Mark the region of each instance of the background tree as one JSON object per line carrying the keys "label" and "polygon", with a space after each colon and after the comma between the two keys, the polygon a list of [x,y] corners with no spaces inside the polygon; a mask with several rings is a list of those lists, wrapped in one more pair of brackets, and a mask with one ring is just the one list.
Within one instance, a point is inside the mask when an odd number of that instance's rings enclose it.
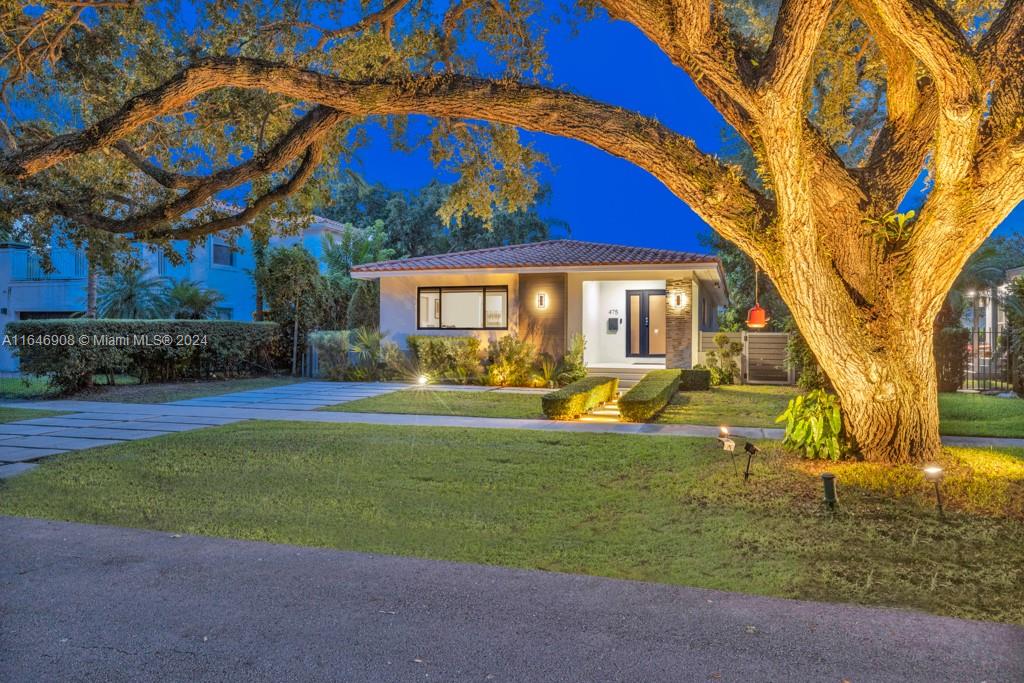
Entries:
{"label": "background tree", "polygon": [[[540,188],[534,172],[544,158],[518,140],[517,128],[574,138],[644,168],[767,272],[839,395],[849,433],[866,458],[900,463],[934,458],[940,449],[932,326],[947,292],[969,256],[1024,197],[1024,97],[1024,0],[671,0],[599,0],[583,3],[584,14],[630,22],[695,82],[756,159],[757,184],[657,120],[548,85],[541,4],[456,0],[437,9],[411,0],[370,1],[353,24],[347,4],[217,1],[198,6],[196,23],[183,32],[173,5],[161,3],[41,4],[31,13],[7,12],[1,37],[8,99],[28,101],[31,120],[4,119],[0,212],[45,227],[58,215],[91,230],[152,240],[189,239],[243,225],[261,212],[295,212],[311,205],[360,141],[359,126],[384,118],[401,140],[408,115],[427,115],[435,123],[425,139],[437,164],[459,176],[440,211],[446,221],[468,213],[484,220],[528,206]],[[218,192],[247,187],[246,208],[228,211],[212,201]],[[929,187],[910,222],[903,201],[925,172]]]}
{"label": "background tree", "polygon": [[165,317],[169,312],[167,279],[161,277],[148,275],[139,268],[126,268],[124,271],[101,277],[97,287],[97,312],[101,318],[127,319],[156,319]]}
{"label": "background tree", "polygon": [[215,317],[217,305],[223,300],[223,296],[216,291],[205,288],[193,281],[183,279],[172,284],[167,291],[166,296],[169,311],[172,317],[179,319],[207,319]]}
{"label": "background tree", "polygon": [[267,252],[263,267],[258,269],[255,275],[269,308],[268,318],[280,324],[290,351],[291,371],[294,376],[298,371],[299,344],[322,319],[326,298],[325,282],[319,271],[319,265],[315,257],[300,245],[289,247],[276,247]]}

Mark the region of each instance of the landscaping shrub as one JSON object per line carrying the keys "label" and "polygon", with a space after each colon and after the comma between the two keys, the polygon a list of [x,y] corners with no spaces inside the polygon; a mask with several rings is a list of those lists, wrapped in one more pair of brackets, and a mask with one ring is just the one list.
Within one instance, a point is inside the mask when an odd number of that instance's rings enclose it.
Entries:
{"label": "landscaping shrub", "polygon": [[794,322],[791,320],[786,324],[789,335],[787,339],[785,364],[787,368],[792,369],[796,376],[796,383],[799,388],[805,391],[823,390],[832,391],[832,386],[831,382],[818,363],[816,358]]}
{"label": "landscaping shrub", "polygon": [[777,418],[776,423],[786,421],[784,445],[798,451],[806,458],[838,460],[848,453],[849,445],[843,433],[839,402],[836,396],[821,390],[815,390],[806,394],[797,396],[790,401],[786,411]]}
{"label": "landscaping shrub", "polygon": [[566,351],[557,369],[556,381],[563,386],[584,378],[587,374],[584,358],[586,343],[584,335],[576,332],[571,338]]}
{"label": "landscaping shrub", "polygon": [[731,341],[727,333],[720,332],[713,336],[717,349],[705,352],[707,367],[711,372],[711,385],[732,384],[740,380],[740,370],[736,359],[742,355],[743,345],[738,342]]}
{"label": "landscaping shrub", "polygon": [[681,370],[679,389],[681,391],[694,391],[709,390],[711,385],[711,372],[703,368],[696,367],[692,369],[685,369]]}
{"label": "landscaping shrub", "polygon": [[471,336],[461,337],[429,336],[408,336],[407,343],[420,372],[433,380],[449,380],[466,383],[480,374],[480,339]]}
{"label": "landscaping shrub", "polygon": [[488,352],[488,362],[486,374],[486,384],[497,386],[531,386],[534,365],[537,355],[536,348],[531,342],[518,338],[515,334],[510,334],[491,343]]}
{"label": "landscaping shrub", "polygon": [[964,382],[968,353],[969,330],[962,327],[946,327],[936,330],[934,343],[938,390],[942,392],[950,392],[957,391]]}
{"label": "landscaping shrub", "polygon": [[618,390],[618,379],[614,377],[591,376],[584,378],[562,388],[544,395],[542,399],[542,410],[549,419],[560,420],[570,420],[575,419],[594,408],[602,404],[613,400]]}
{"label": "landscaping shrub", "polygon": [[645,422],[649,420],[664,408],[678,389],[681,381],[681,371],[676,369],[650,371],[619,400],[619,411],[623,421],[632,422]]}
{"label": "landscaping shrub", "polygon": [[309,342],[317,352],[320,374],[327,379],[336,380],[343,380],[349,367],[349,356],[351,349],[348,330],[338,331],[318,331],[309,334]]}
{"label": "landscaping shrub", "polygon": [[265,369],[281,339],[278,324],[215,320],[145,320],[61,319],[10,322],[7,327],[23,373],[48,376],[51,387],[65,394],[92,386],[94,374],[129,374],[138,378],[141,383],[207,377],[214,373],[237,374]]}
{"label": "landscaping shrub", "polygon": [[370,329],[376,329],[380,326],[379,318],[380,314],[379,303],[379,283],[375,281],[360,281],[353,292],[349,301],[347,312],[348,326],[353,329],[363,327]]}

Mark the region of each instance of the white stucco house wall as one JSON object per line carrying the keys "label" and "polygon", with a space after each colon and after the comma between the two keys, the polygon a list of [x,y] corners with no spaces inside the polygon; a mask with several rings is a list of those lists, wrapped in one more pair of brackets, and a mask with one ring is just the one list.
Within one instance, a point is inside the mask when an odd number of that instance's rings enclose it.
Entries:
{"label": "white stucco house wall", "polygon": [[380,280],[380,329],[403,347],[408,335],[477,336],[485,343],[511,333],[533,340],[537,347],[557,358],[564,354],[567,341],[578,332],[587,339],[585,361],[590,368],[653,367],[690,367],[697,362],[699,332],[717,330],[717,310],[727,303],[726,281],[719,258],[703,254],[571,240],[549,241],[371,263],[352,268],[352,277]]}
{"label": "white stucco house wall", "polygon": [[[16,242],[0,243],[0,328],[13,321],[31,319],[75,316],[84,313],[86,305],[87,265],[84,251],[60,246],[56,238],[49,249],[54,268],[53,272],[43,272],[39,254],[25,244]],[[224,296],[217,310],[219,318],[235,320],[252,320],[255,309],[255,288],[252,277],[255,266],[251,237],[247,231],[230,247],[223,237],[216,235],[209,236],[189,253],[186,242],[175,243],[174,249],[186,259],[181,265],[174,266],[163,252],[152,247],[140,245],[139,250],[147,272],[174,280],[189,279]],[[340,238],[344,231],[343,224],[314,215],[306,228],[298,235],[271,238],[270,246],[289,246],[300,243],[317,258],[322,256],[322,237],[328,233]],[[17,371],[17,361],[8,347],[0,346],[0,372]]]}

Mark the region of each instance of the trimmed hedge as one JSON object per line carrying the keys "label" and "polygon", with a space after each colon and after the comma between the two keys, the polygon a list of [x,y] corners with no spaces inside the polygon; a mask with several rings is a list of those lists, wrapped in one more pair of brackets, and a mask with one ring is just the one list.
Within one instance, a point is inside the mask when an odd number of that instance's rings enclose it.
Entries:
{"label": "trimmed hedge", "polygon": [[144,382],[207,377],[213,373],[238,374],[256,369],[267,370],[268,361],[280,339],[280,329],[276,323],[215,320],[125,320],[103,319],[57,319],[8,322],[5,332],[20,361],[20,368],[23,373],[49,376],[50,385],[66,394],[91,386],[95,374],[129,374]]}
{"label": "trimmed hedge", "polygon": [[618,404],[621,417],[623,421],[632,422],[645,422],[649,420],[664,408],[678,389],[681,381],[682,370],[677,369],[653,370],[647,374],[620,399]]}
{"label": "trimmed hedge", "polygon": [[469,336],[465,337],[415,335],[407,337],[406,343],[421,372],[436,380],[455,380],[463,383],[479,375],[481,360],[481,342],[477,337]]}
{"label": "trimmed hedge", "polygon": [[560,420],[570,420],[575,419],[598,406],[614,399],[618,390],[618,378],[612,377],[590,376],[577,381],[562,388],[544,395],[542,399],[542,410],[549,419]]}
{"label": "trimmed hedge", "polygon": [[688,391],[709,390],[711,386],[711,371],[707,369],[683,369],[681,372],[679,391]]}

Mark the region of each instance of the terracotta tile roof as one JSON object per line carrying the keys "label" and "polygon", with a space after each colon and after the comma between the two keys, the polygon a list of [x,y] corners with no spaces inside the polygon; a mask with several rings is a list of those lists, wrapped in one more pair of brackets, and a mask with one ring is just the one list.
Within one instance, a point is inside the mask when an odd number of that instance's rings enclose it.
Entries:
{"label": "terracotta tile roof", "polygon": [[541,267],[562,267],[634,265],[638,266],[718,264],[718,257],[697,253],[561,239],[548,241],[378,262],[354,266],[352,273],[498,268]]}

